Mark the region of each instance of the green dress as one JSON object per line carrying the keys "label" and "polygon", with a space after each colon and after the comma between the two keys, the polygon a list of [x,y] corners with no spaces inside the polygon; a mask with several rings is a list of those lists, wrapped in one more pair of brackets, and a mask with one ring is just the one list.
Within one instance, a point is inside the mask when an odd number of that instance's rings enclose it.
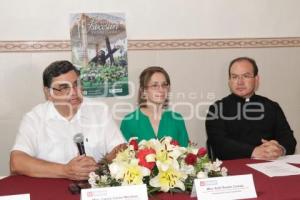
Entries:
{"label": "green dress", "polygon": [[130,113],[124,117],[121,123],[121,127],[120,128],[123,134],[127,141],[132,137],[138,137],[138,141],[144,140],[148,140],[154,138],[160,139],[165,136],[169,136],[178,142],[182,146],[186,147],[189,143],[189,139],[188,134],[186,130],[185,123],[182,117],[179,113],[173,112],[169,110],[165,110],[162,115],[159,125],[157,135],[156,135],[152,126],[150,120],[147,115],[145,115],[138,107],[134,112]]}

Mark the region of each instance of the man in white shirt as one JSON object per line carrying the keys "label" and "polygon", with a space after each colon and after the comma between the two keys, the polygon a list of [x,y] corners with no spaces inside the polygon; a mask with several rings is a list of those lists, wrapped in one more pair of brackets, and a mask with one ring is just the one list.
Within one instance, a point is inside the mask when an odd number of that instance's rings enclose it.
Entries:
{"label": "man in white shirt", "polygon": [[[48,101],[38,105],[25,115],[21,123],[14,147],[13,147],[10,158],[10,168],[12,173],[17,174],[22,174],[35,177],[68,178],[74,180],[84,180],[88,179],[88,174],[97,169],[97,162],[105,156],[108,160],[112,160],[117,152],[125,147],[124,139],[108,110],[107,105],[99,101],[83,100],[82,95],[79,78],[79,72],[69,61],[56,61],[49,65],[44,71],[43,76],[44,92]],[[79,155],[77,147],[72,138],[78,133],[82,133],[84,138],[85,155]]]}

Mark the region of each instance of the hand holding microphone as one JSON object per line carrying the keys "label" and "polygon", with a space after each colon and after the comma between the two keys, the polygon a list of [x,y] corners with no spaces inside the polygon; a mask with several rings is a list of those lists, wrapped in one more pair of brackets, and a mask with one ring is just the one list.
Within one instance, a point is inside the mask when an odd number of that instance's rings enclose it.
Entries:
{"label": "hand holding microphone", "polygon": [[77,147],[80,155],[75,157],[66,164],[65,171],[67,178],[74,180],[87,180],[88,178],[89,173],[96,170],[97,168],[97,164],[93,157],[87,156],[85,151],[84,144],[84,137],[82,133],[77,133],[79,134],[74,135],[73,140]]}
{"label": "hand holding microphone", "polygon": [[78,134],[74,135],[73,139],[74,143],[76,143],[78,150],[80,155],[86,155],[84,145],[84,137],[82,133],[76,133]]}

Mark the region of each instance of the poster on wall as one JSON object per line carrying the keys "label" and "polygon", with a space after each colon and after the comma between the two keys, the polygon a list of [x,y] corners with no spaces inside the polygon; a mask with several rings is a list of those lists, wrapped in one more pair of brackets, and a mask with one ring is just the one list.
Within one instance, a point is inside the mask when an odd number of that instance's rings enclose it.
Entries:
{"label": "poster on wall", "polygon": [[104,97],[119,96],[123,96],[128,95],[128,71],[127,48],[127,40],[125,18],[125,13],[75,13],[70,15],[70,34],[71,38],[72,60],[73,64],[80,69],[81,74],[80,76],[83,89],[83,93],[85,96],[94,97],[100,96]]}

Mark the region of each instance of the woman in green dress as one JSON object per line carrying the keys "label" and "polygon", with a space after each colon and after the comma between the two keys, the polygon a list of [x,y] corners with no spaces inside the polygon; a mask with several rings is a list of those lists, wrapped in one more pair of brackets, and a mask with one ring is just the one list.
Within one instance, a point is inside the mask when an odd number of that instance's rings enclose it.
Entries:
{"label": "woman in green dress", "polygon": [[120,128],[127,141],[132,137],[137,137],[139,142],[144,139],[147,140],[154,138],[160,139],[166,136],[170,136],[174,140],[178,142],[180,146],[186,147],[189,143],[189,139],[184,120],[180,114],[167,109],[168,105],[168,96],[170,89],[170,79],[168,73],[163,68],[154,66],[145,69],[140,76],[140,83],[138,95],[138,101],[139,107],[133,112],[125,116],[121,123],[121,127]]}

